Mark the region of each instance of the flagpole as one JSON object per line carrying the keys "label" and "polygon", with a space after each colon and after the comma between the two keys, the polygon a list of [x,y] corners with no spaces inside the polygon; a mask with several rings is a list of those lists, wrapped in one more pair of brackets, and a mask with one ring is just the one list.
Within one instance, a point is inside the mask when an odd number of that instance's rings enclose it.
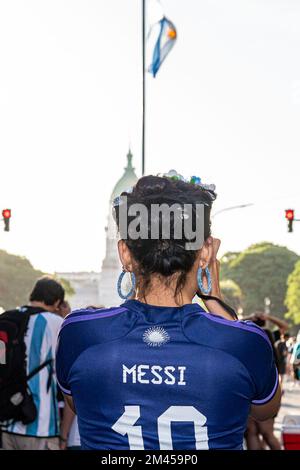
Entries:
{"label": "flagpole", "polygon": [[142,0],[142,66],[143,70],[142,77],[142,176],[145,172],[145,119],[146,99],[146,79],[145,75],[146,61],[145,54],[146,56],[145,45],[146,22],[146,0]]}

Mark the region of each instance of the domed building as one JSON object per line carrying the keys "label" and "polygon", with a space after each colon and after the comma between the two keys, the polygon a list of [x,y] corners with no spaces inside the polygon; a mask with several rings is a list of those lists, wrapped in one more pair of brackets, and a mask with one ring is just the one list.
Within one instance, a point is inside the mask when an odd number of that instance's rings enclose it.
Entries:
{"label": "domed building", "polygon": [[112,206],[113,200],[123,192],[134,186],[138,179],[132,165],[132,158],[133,158],[130,148],[127,155],[127,165],[124,169],[124,174],[118,181],[114,187],[109,202],[109,208],[108,223],[105,228],[106,234],[106,251],[102,266],[99,285],[99,304],[107,307],[119,305],[123,300],[118,296],[117,289],[117,281],[122,269],[121,264],[119,260],[117,248],[117,234],[116,225],[113,219],[112,212]]}

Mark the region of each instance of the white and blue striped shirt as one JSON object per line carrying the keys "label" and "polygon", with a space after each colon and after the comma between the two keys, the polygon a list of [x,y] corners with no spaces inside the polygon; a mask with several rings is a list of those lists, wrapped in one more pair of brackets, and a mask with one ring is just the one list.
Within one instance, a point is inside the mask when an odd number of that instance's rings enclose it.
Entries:
{"label": "white and blue striped shirt", "polygon": [[[50,389],[47,392],[47,382],[51,371],[51,367],[47,366],[29,380],[28,384],[32,394],[37,411],[37,419],[33,422],[27,425],[19,422],[9,425],[6,431],[12,433],[35,437],[53,437],[59,435],[59,418],[57,400],[57,386],[54,366]],[[24,340],[25,340],[27,361],[27,374],[29,374],[46,360],[55,359],[55,353],[58,335],[63,319],[59,316],[53,313],[47,312],[43,312],[30,316],[28,327]]]}

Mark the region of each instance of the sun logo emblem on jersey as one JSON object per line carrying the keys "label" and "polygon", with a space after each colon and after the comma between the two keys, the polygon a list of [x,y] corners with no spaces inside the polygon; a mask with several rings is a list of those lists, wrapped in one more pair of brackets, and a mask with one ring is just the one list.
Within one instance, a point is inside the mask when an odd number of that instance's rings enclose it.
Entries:
{"label": "sun logo emblem on jersey", "polygon": [[143,335],[143,340],[148,346],[155,347],[159,347],[168,342],[169,342],[170,338],[169,334],[166,331],[163,327],[159,327],[155,326],[157,327],[151,327],[146,330]]}

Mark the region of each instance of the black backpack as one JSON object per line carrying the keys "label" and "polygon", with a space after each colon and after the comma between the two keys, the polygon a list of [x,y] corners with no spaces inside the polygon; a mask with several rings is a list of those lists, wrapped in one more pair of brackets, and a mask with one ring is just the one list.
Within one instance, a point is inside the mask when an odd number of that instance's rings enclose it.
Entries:
{"label": "black backpack", "polygon": [[37,412],[32,395],[28,386],[28,381],[45,367],[50,366],[47,390],[50,388],[52,376],[52,360],[47,360],[27,375],[27,367],[26,347],[24,339],[28,326],[30,316],[44,312],[43,308],[27,307],[25,306],[18,309],[7,311],[0,315],[0,423],[8,424],[13,422],[20,421],[25,425],[29,424],[35,420],[37,416]]}

